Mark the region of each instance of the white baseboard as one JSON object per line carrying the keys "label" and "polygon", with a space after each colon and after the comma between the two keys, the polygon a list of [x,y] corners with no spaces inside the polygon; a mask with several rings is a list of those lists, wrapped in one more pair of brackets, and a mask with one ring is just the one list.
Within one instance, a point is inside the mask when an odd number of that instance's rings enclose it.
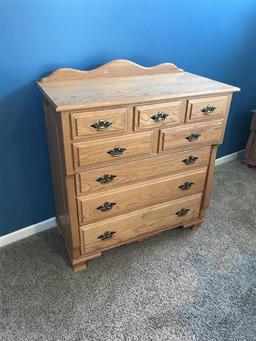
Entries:
{"label": "white baseboard", "polygon": [[234,160],[241,157],[241,156],[244,152],[246,150],[241,150],[236,152],[235,152],[231,154],[229,154],[223,157],[216,159],[215,164],[215,166],[218,166],[223,164]]}
{"label": "white baseboard", "polygon": [[[37,233],[41,232],[54,227],[56,226],[56,221],[55,217],[53,217],[49,219],[30,226],[23,228],[12,233],[0,237],[0,247],[4,246],[25,238]],[[230,161],[237,159],[244,151],[245,150],[241,150],[241,151],[236,152],[217,159],[216,158],[215,166],[218,166]]]}
{"label": "white baseboard", "polygon": [[55,216],[51,218],[46,220],[30,226],[21,229],[16,231],[0,237],[0,247],[7,245],[12,243],[30,236],[40,232],[44,231],[53,227],[56,226],[56,221]]}

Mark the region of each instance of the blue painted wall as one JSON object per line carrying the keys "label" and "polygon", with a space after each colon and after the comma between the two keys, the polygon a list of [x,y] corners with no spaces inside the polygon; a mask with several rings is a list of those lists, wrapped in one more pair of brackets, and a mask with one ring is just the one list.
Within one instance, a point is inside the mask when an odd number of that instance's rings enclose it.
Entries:
{"label": "blue painted wall", "polygon": [[58,67],[92,68],[113,59],[126,58],[147,66],[167,61],[173,62],[186,70],[241,87],[243,92],[236,94],[233,102],[224,145],[220,149],[219,156],[231,153],[244,148],[249,129],[250,110],[255,104],[254,94],[256,73],[254,69],[256,53],[255,48],[255,0],[214,1],[206,0],[191,1],[151,0],[100,0],[82,1],[2,0],[0,6],[0,45],[1,49],[0,62],[0,112],[1,116],[0,133],[1,160],[0,175],[0,231],[2,235],[54,216],[54,208],[45,129],[40,95],[34,82]]}

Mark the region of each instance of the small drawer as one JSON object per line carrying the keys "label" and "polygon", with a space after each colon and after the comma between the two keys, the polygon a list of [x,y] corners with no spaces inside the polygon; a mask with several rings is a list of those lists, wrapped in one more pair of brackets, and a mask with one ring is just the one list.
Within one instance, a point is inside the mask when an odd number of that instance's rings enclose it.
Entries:
{"label": "small drawer", "polygon": [[153,128],[158,127],[164,125],[176,125],[184,122],[185,112],[184,110],[185,106],[183,101],[173,101],[173,102],[154,104],[150,105],[136,106],[135,109],[135,130],[146,128]]}
{"label": "small drawer", "polygon": [[72,135],[73,139],[76,139],[88,136],[92,136],[99,137],[113,133],[123,132],[127,131],[127,108],[120,108],[116,109],[110,109],[87,112],[83,112],[77,113],[71,115],[71,123]]}
{"label": "small drawer", "polygon": [[78,202],[79,220],[81,225],[97,221],[103,220],[106,218],[118,215],[138,209],[171,200],[202,192],[204,187],[206,172],[206,168],[196,171],[167,177],[145,182],[141,184],[130,186],[125,186],[124,188],[107,192],[103,194],[96,194],[78,198]]}
{"label": "small drawer", "polygon": [[216,97],[210,97],[204,98],[192,99],[188,101],[186,120],[187,122],[215,118],[223,117],[226,115],[229,103],[229,96],[220,96]]}
{"label": "small drawer", "polygon": [[209,121],[201,123],[191,124],[186,125],[179,127],[172,128],[162,129],[160,135],[159,152],[165,151],[173,148],[193,146],[203,144],[218,144],[221,142],[222,134],[223,134],[224,120],[219,120],[217,121]]}
{"label": "small drawer", "polygon": [[146,208],[113,218],[107,219],[101,222],[81,227],[81,247],[82,253],[91,254],[109,248],[118,244],[123,244],[143,235],[150,235],[150,234],[172,226],[181,225],[188,221],[198,218],[200,214],[200,209],[202,194],[198,194],[187,198],[164,203]]}
{"label": "small drawer", "polygon": [[78,142],[73,144],[75,169],[78,169],[90,165],[104,163],[108,162],[111,163],[124,159],[127,159],[133,157],[145,155],[146,156],[151,154],[152,150],[152,145],[153,141],[152,136],[153,132],[149,131],[144,133],[127,135],[123,136],[101,139],[94,141]]}
{"label": "small drawer", "polygon": [[154,157],[147,159],[129,162],[128,163],[85,171],[76,174],[76,187],[78,196],[98,192],[104,192],[130,183],[134,183],[152,178],[156,178],[166,176],[175,173],[185,172],[189,169],[190,170],[197,168],[207,167],[208,165],[211,147],[196,148],[192,154],[187,152],[174,152],[171,154]]}

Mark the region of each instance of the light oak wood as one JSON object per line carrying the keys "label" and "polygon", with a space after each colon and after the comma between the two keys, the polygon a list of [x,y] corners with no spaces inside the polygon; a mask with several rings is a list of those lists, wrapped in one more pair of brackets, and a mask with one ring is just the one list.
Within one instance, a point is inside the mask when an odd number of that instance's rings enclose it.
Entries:
{"label": "light oak wood", "polygon": [[[101,194],[96,194],[78,198],[79,221],[81,225],[101,220],[128,212],[134,210],[167,201],[202,192],[205,184],[206,168],[198,170],[192,171],[191,172],[147,181],[137,185],[131,185]],[[101,206],[106,202],[116,204],[108,211],[102,212],[97,208]],[[191,189],[183,190],[179,187],[188,182],[188,183],[192,183]]]}
{"label": "light oak wood", "polygon": [[[176,125],[184,122],[185,118],[185,101],[173,101],[173,102],[154,104],[138,106],[135,107],[135,130],[146,128],[152,128],[159,127],[165,125]],[[156,121],[156,116],[160,114],[168,115],[162,121]]]}
{"label": "light oak wood", "polygon": [[[144,160],[140,160],[118,164],[113,166],[103,167],[81,172],[76,174],[76,188],[78,196],[98,192],[102,192],[121,187],[119,186],[135,183],[153,178],[157,178],[169,175],[175,173],[179,174],[183,172],[196,170],[195,169],[207,167],[209,160],[211,149],[208,145],[208,147],[198,148],[194,149],[192,154],[197,158],[193,164],[186,164],[184,161],[188,159],[191,155],[191,151],[175,151],[170,154],[152,157]],[[111,182],[103,184],[96,180],[103,177],[105,175],[113,175],[113,180]]]}
{"label": "light oak wood", "polygon": [[[238,88],[185,72],[172,64],[163,64],[149,69],[124,60],[116,60],[90,71],[83,71],[71,69],[60,69],[40,81],[38,85],[44,96],[44,105],[54,190],[58,230],[63,237],[74,271],[80,271],[86,267],[85,261],[101,256],[101,252],[115,247],[150,237],[166,230],[181,226],[190,227],[194,230],[200,226],[206,209],[209,204],[217,149],[224,137],[225,128],[233,92],[239,91]],[[106,152],[115,147],[121,147],[125,149],[122,153],[115,157]],[[103,212],[97,208],[107,202],[115,202],[111,210]],[[166,113],[164,121],[155,122],[150,116]],[[201,135],[193,143],[185,138],[193,133]],[[189,208],[184,217],[175,214],[183,208]],[[110,236],[113,227],[115,229],[112,238],[103,239]],[[112,174],[111,182],[107,184],[100,183],[109,180]],[[202,112],[202,108],[207,108],[206,113]]]}
{"label": "light oak wood", "polygon": [[[143,132],[145,133],[127,135],[120,137],[114,137],[102,139],[95,141],[88,141],[84,142],[74,143],[74,156],[75,168],[79,169],[92,164],[98,164],[106,162],[111,163],[137,156],[149,156],[152,152],[152,132]],[[108,152],[116,147],[120,147],[126,150],[120,155],[114,157]]]}
{"label": "light oak wood", "polygon": [[[187,122],[191,122],[201,120],[213,119],[217,119],[223,117],[227,114],[228,107],[229,103],[227,95],[225,96],[219,96],[205,97],[196,99],[192,99],[188,101],[187,116]],[[214,110],[211,112],[207,112],[207,107],[211,107],[212,108],[208,108]],[[203,112],[204,109],[206,112]]]}
{"label": "light oak wood", "polygon": [[41,79],[40,83],[45,83],[65,81],[74,80],[79,80],[95,78],[108,77],[116,77],[146,75],[171,73],[184,71],[175,65],[171,63],[166,63],[160,64],[156,66],[150,67],[145,67],[135,63],[128,60],[114,60],[103,65],[93,70],[85,71],[69,68],[62,68],[58,69],[48,76]]}
{"label": "light oak wood", "polygon": [[[186,72],[181,72],[176,70],[168,72],[164,66],[163,72],[158,72],[157,67],[154,72],[144,73],[143,68],[135,70],[131,72],[123,60],[121,64],[126,66],[120,66],[120,61],[111,61],[111,67],[117,71],[103,73],[107,68],[103,66],[99,73],[102,75],[110,74],[99,79],[95,75],[97,72],[76,71],[71,73],[68,69],[60,70],[41,80],[38,85],[43,93],[52,103],[57,111],[74,110],[101,107],[112,105],[134,104],[149,101],[169,100],[194,96],[219,94],[228,93],[239,91],[239,88],[228,85],[218,82]],[[113,73],[118,75],[118,77],[113,77]],[[88,78],[89,73],[94,76]],[[120,71],[124,68],[125,72]]]}
{"label": "light oak wood", "polygon": [[[111,219],[106,219],[99,223],[91,224],[81,228],[81,232],[82,252],[89,253],[101,251],[115,244],[118,244],[123,241],[129,241],[129,239],[169,226],[177,224],[177,223],[181,225],[185,222],[199,217],[200,207],[202,195],[199,194],[194,196],[179,200],[177,200],[158,205],[153,206]],[[99,238],[105,231],[114,232],[111,239],[103,240]],[[189,210],[185,216],[177,216],[177,212],[183,208],[188,209]]]}
{"label": "light oak wood", "polygon": [[[165,151],[173,148],[184,147],[192,147],[204,144],[218,144],[221,139],[223,131],[223,120],[218,120],[214,121],[210,121],[201,123],[192,124],[188,124],[183,126],[172,128],[161,129],[160,141],[159,146],[159,151]],[[194,141],[189,141],[188,137],[192,134],[199,134],[199,137]]]}
{"label": "light oak wood", "polygon": [[[127,129],[127,108],[119,108],[115,109],[108,109],[76,113],[71,115],[71,123],[72,135],[73,139],[77,139],[85,137],[95,137],[99,138],[103,137],[107,135],[113,135],[113,133],[124,133]],[[110,125],[104,130],[98,130],[92,126],[96,124],[100,121],[107,121]]]}

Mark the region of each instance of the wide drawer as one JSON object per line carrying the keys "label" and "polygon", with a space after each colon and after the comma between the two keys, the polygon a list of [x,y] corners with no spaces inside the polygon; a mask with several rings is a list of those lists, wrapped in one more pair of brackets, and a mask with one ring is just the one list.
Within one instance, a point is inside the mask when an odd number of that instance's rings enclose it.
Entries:
{"label": "wide drawer", "polygon": [[201,148],[196,148],[191,155],[188,151],[174,152],[171,154],[154,157],[147,159],[129,162],[124,164],[120,164],[81,172],[76,174],[76,187],[78,196],[96,192],[103,192],[124,185],[154,178],[170,175],[175,172],[183,172],[197,168],[207,167],[210,155],[211,147],[205,147]]}
{"label": "wide drawer", "polygon": [[221,142],[222,134],[223,134],[224,120],[218,120],[214,121],[209,121],[200,123],[190,124],[185,125],[180,127],[161,129],[160,136],[159,148],[159,152],[174,148],[181,147],[185,147],[198,145],[203,144],[218,144]]}
{"label": "wide drawer", "polygon": [[215,97],[209,97],[194,99],[192,99],[188,101],[186,121],[193,121],[209,119],[214,118],[218,118],[226,115],[229,103],[229,96],[217,96]]}
{"label": "wide drawer", "polygon": [[110,133],[123,132],[127,130],[127,108],[120,108],[116,109],[110,109],[100,110],[88,112],[82,112],[76,113],[71,115],[71,123],[72,135],[73,139],[81,138],[88,136],[97,137],[101,137]]}
{"label": "wide drawer", "polygon": [[81,248],[83,253],[92,253],[106,249],[118,244],[124,243],[143,235],[147,236],[156,231],[173,226],[181,225],[188,221],[198,218],[200,214],[200,209],[202,194],[198,194],[193,196],[153,206],[113,218],[107,219],[101,222],[88,225],[88,226],[81,227]]}
{"label": "wide drawer", "polygon": [[206,172],[206,168],[178,175],[161,178],[156,180],[148,181],[138,185],[126,186],[117,190],[109,191],[103,194],[96,194],[79,198],[77,199],[78,203],[79,219],[81,225],[87,223],[98,221],[110,217],[118,215],[138,209],[156,204],[175,199],[202,192],[204,188]]}
{"label": "wide drawer", "polygon": [[135,107],[135,130],[139,129],[148,128],[153,128],[158,127],[164,124],[169,125],[179,124],[184,122],[185,112],[184,107],[185,109],[184,101],[173,101],[173,102],[145,105]]}
{"label": "wide drawer", "polygon": [[101,139],[94,141],[78,142],[73,144],[74,154],[74,161],[76,169],[84,167],[90,165],[103,163],[108,162],[113,162],[133,157],[145,155],[146,156],[151,154],[152,150],[152,131],[141,133],[109,138]]}

